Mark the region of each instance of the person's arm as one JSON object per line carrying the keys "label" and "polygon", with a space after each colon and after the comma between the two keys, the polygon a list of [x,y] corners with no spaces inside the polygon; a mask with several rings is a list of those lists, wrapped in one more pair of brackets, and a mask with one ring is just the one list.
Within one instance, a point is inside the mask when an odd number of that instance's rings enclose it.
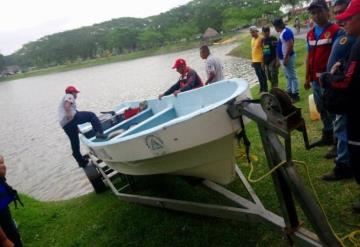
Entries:
{"label": "person's arm", "polygon": [[0,178],[5,178],[6,174],[6,166],[2,163],[0,163]]}
{"label": "person's arm", "polygon": [[212,82],[216,75],[214,71],[210,71],[209,74],[208,78],[205,84],[207,85],[208,84]]}
{"label": "person's arm", "polygon": [[166,92],[162,94],[162,96],[166,96],[171,94],[177,90],[179,89],[180,85],[180,80],[177,82],[166,91]]}
{"label": "person's arm", "polygon": [[9,240],[4,232],[0,226],[0,245],[3,247],[14,247],[14,244]]}

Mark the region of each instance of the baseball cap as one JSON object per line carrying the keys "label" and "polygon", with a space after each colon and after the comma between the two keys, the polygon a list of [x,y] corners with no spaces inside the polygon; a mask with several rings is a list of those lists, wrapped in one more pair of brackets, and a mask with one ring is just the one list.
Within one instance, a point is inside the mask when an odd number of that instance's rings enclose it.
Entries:
{"label": "baseball cap", "polygon": [[178,58],[175,62],[173,66],[171,67],[174,69],[176,69],[180,67],[181,66],[186,66],[186,61],[184,59],[180,58]]}
{"label": "baseball cap", "polygon": [[259,32],[258,28],[256,26],[252,26],[249,28],[250,32]]}
{"label": "baseball cap", "polygon": [[360,14],[360,0],[352,0],[345,11],[341,14],[336,16],[336,19],[340,21],[344,21],[350,18],[355,15]]}
{"label": "baseball cap", "polygon": [[329,8],[325,0],[313,0],[310,4],[307,10],[309,11],[316,8],[319,8],[328,10]]}
{"label": "baseball cap", "polygon": [[73,86],[69,86],[65,89],[65,93],[80,93],[80,91],[79,91]]}

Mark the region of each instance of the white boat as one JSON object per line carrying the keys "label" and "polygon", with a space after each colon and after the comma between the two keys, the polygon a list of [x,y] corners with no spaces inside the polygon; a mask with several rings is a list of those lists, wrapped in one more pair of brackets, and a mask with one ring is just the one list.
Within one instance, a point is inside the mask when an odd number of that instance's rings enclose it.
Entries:
{"label": "white boat", "polygon": [[[243,99],[249,97],[248,83],[241,79],[229,79],[179,94],[175,97],[174,95],[165,96],[161,100],[155,99],[147,100],[147,108],[137,114],[110,127],[106,127],[105,132],[109,138],[105,140],[99,140],[90,134],[88,125],[80,125],[80,138],[82,142],[89,150],[113,169],[121,173],[129,175],[142,175],[169,174],[191,176],[203,178],[222,184],[229,184],[235,176],[234,166],[235,162],[234,152],[235,134],[240,128],[239,121],[231,119],[227,112],[227,105],[230,101]],[[139,107],[140,101],[122,103],[115,108],[114,112],[118,115],[130,107]]]}

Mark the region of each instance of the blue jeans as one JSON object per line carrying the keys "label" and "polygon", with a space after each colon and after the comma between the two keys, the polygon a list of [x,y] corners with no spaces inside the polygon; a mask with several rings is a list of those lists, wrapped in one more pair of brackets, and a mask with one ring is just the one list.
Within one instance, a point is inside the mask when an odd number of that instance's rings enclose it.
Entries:
{"label": "blue jeans", "polygon": [[349,164],[348,142],[347,133],[347,126],[346,128],[347,123],[347,119],[346,115],[336,115],[334,123],[334,133],[337,139],[337,156],[335,160],[336,164]]}
{"label": "blue jeans", "polygon": [[282,66],[284,70],[284,72],[286,79],[286,91],[289,93],[298,94],[299,90],[299,84],[295,69],[295,64],[296,56],[294,53],[293,55],[289,57],[288,62],[286,66],[283,63],[283,61],[281,61]]}
{"label": "blue jeans", "polygon": [[100,122],[98,118],[93,112],[84,111],[80,111],[75,114],[75,115],[73,120],[65,125],[63,128],[65,132],[69,138],[71,143],[72,153],[72,154],[75,159],[79,164],[84,161],[84,159],[80,151],[80,145],[79,136],[78,125],[90,122],[95,132],[103,133],[103,130]]}
{"label": "blue jeans", "polygon": [[324,90],[317,81],[312,81],[311,84],[312,89],[317,110],[320,114],[321,120],[322,121],[324,126],[323,129],[324,132],[331,132],[333,131],[333,127],[334,115],[325,110],[325,108],[323,106],[322,97]]}

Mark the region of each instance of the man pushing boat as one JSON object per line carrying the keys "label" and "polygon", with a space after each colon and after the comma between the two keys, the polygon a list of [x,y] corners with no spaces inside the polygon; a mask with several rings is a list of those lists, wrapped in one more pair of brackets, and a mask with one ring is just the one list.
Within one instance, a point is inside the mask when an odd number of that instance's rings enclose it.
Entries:
{"label": "man pushing boat", "polygon": [[180,77],[178,81],[164,93],[159,95],[159,99],[160,99],[164,96],[168,95],[173,94],[176,96],[180,93],[183,92],[196,88],[203,86],[203,83],[200,77],[195,70],[192,69],[188,66],[187,65],[185,60],[181,58],[180,58],[175,61],[175,63],[172,68],[177,70],[176,71],[180,74]]}
{"label": "man pushing boat", "polygon": [[76,102],[77,94],[80,93],[74,86],[68,86],[65,90],[65,95],[61,101],[58,109],[59,117],[59,122],[62,127],[69,138],[71,143],[72,154],[75,159],[80,167],[85,167],[88,163],[88,157],[81,154],[80,149],[79,134],[78,125],[90,122],[95,132],[96,137],[98,140],[102,139],[106,139],[106,136],[104,135],[102,126],[97,116],[93,112],[85,111],[78,111],[76,107]]}

